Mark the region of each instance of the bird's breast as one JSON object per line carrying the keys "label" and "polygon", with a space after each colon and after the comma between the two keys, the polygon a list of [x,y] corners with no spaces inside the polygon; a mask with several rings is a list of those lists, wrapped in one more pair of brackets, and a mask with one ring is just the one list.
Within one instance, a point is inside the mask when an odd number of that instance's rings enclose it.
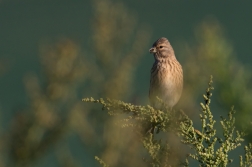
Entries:
{"label": "bird's breast", "polygon": [[170,62],[163,64],[154,64],[153,67],[151,76],[151,80],[150,95],[152,98],[157,96],[167,103],[167,105],[171,107],[176,104],[181,95],[183,84],[183,73],[180,64],[176,64],[177,66],[175,69],[175,64],[169,63]]}

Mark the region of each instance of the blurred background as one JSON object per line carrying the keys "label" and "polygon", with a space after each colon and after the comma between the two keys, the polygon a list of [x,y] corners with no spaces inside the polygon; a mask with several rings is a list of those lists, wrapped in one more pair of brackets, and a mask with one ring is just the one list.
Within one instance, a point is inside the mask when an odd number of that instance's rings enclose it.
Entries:
{"label": "blurred background", "polygon": [[[212,101],[212,108],[215,118],[219,119],[219,115],[226,115],[233,104],[237,113],[237,126],[242,129],[251,121],[252,97],[251,79],[252,75],[251,53],[252,33],[251,8],[252,2],[237,3],[233,2],[171,1],[141,1],[93,0],[87,1],[69,0],[0,0],[0,124],[0,166],[69,167],[100,166],[93,156],[98,156],[111,166],[147,166],[141,159],[145,151],[128,128],[121,128],[118,117],[110,117],[97,105],[84,103],[80,100],[86,97],[119,99],[138,105],[148,105],[148,95],[150,70],[154,61],[153,56],[147,52],[154,41],[163,36],[168,38],[174,48],[177,59],[181,62],[184,70],[184,89],[182,97],[175,109],[183,109],[195,122],[199,128],[201,123],[197,124],[201,101],[209,80],[209,76],[213,75],[215,88]],[[238,162],[238,155],[242,150],[234,153]],[[249,134],[246,140],[250,142],[251,138]],[[216,128],[221,128],[217,123]]]}

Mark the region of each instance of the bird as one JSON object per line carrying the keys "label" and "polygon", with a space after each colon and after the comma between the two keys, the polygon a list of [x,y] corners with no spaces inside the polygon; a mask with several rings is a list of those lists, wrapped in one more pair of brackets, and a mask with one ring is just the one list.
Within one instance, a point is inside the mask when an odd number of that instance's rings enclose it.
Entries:
{"label": "bird", "polygon": [[[155,61],[151,69],[150,85],[149,92],[149,97],[150,105],[156,109],[161,110],[163,109],[163,105],[164,104],[168,109],[172,109],[176,105],[180,98],[182,93],[183,87],[183,70],[181,65],[176,58],[174,51],[170,43],[166,37],[162,37],[156,41],[148,51],[153,54]],[[163,104],[162,104],[158,98],[163,101]]]}

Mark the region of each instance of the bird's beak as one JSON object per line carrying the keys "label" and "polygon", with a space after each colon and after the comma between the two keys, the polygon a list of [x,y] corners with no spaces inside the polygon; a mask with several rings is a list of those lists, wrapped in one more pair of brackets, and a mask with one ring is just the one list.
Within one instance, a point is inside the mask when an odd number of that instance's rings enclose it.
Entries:
{"label": "bird's beak", "polygon": [[156,49],[157,48],[153,47],[149,49],[149,52],[152,53],[156,53]]}

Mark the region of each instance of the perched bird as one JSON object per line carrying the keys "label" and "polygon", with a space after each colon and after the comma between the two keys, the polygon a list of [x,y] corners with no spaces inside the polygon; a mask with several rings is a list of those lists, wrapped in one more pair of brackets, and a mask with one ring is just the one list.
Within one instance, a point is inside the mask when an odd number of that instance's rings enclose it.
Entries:
{"label": "perched bird", "polygon": [[183,72],[182,67],[175,57],[175,54],[173,49],[169,42],[166,38],[162,37],[155,42],[152,47],[148,52],[153,53],[155,61],[151,70],[150,86],[149,93],[149,97],[150,103],[154,108],[158,109],[162,109],[162,105],[163,104],[158,101],[157,97],[161,99],[168,108],[171,109],[177,103],[180,98],[182,92],[183,86]]}

